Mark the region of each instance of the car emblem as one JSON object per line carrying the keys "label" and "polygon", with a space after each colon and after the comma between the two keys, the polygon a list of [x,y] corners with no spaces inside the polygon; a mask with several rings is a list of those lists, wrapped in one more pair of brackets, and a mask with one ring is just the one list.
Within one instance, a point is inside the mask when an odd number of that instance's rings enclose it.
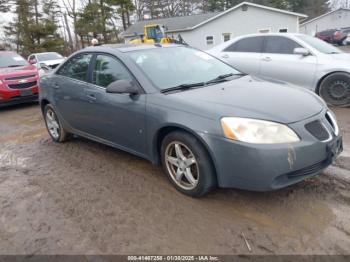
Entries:
{"label": "car emblem", "polygon": [[27,79],[23,79],[18,81],[20,83],[27,83],[29,81]]}

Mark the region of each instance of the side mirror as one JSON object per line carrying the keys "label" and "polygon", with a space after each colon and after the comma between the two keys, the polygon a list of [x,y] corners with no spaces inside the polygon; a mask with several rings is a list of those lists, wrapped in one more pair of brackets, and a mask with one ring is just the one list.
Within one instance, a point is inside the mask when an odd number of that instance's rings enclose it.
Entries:
{"label": "side mirror", "polygon": [[294,54],[299,55],[305,56],[309,56],[311,54],[309,50],[305,48],[295,48],[294,50]]}
{"label": "side mirror", "polygon": [[135,86],[132,82],[125,80],[118,80],[114,82],[113,82],[107,86],[106,91],[107,93],[126,94],[134,95],[139,93],[137,86]]}
{"label": "side mirror", "polygon": [[32,65],[37,63],[36,59],[30,59],[29,61],[30,65],[31,63]]}

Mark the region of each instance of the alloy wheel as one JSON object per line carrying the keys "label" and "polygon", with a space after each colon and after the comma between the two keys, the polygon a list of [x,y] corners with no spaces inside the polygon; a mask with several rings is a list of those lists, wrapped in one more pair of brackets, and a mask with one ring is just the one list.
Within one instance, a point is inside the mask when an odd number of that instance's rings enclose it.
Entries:
{"label": "alloy wheel", "polygon": [[199,170],[196,158],[190,149],[184,144],[180,142],[174,141],[169,144],[166,148],[165,153],[165,159],[166,167],[173,181],[180,187],[185,190],[190,190],[194,189],[198,185],[199,177]]}
{"label": "alloy wheel", "polygon": [[328,93],[331,98],[335,100],[342,100],[346,99],[348,94],[350,90],[350,84],[345,81],[334,81],[328,89]]}
{"label": "alloy wheel", "polygon": [[46,112],[46,122],[48,130],[50,134],[54,139],[58,140],[60,135],[60,127],[55,113],[50,107]]}

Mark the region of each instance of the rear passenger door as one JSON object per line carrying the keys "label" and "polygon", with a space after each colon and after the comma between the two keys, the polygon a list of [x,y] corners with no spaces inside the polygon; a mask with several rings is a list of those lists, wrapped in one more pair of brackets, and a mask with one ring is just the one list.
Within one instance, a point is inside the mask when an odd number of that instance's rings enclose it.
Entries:
{"label": "rear passenger door", "polygon": [[291,83],[304,87],[310,88],[313,84],[314,76],[316,72],[317,59],[314,55],[304,56],[294,54],[295,48],[305,48],[292,39],[284,36],[266,36],[265,39],[264,52],[261,58],[261,75]]}
{"label": "rear passenger door", "polygon": [[84,53],[80,53],[71,58],[53,75],[51,83],[55,101],[55,106],[58,110],[57,111],[68,124],[75,129],[83,131],[84,126],[84,122],[88,113],[86,109],[85,97],[83,96],[84,89],[88,84],[88,75],[92,54]]}
{"label": "rear passenger door", "polygon": [[235,42],[226,48],[221,54],[221,58],[240,71],[246,73],[254,75],[259,75],[260,71],[261,54],[263,47],[264,36],[256,36],[254,37],[249,37],[241,39]]}

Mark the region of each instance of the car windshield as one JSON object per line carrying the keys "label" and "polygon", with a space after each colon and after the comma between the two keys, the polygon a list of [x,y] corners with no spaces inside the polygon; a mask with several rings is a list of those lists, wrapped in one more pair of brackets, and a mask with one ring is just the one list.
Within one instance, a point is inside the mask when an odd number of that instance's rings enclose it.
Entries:
{"label": "car windshield", "polygon": [[16,67],[25,66],[29,65],[27,61],[19,55],[14,53],[0,53],[0,67]]}
{"label": "car windshield", "polygon": [[320,52],[327,54],[336,54],[343,53],[341,50],[329,44],[324,41],[314,37],[306,35],[299,35],[298,38],[305,42]]}
{"label": "car windshield", "polygon": [[174,47],[156,48],[152,49],[132,51],[128,53],[129,55],[136,64],[154,84],[157,87],[162,90],[183,85],[190,85],[198,83],[204,83],[223,76],[232,76],[232,74],[242,74],[223,62],[201,51],[186,47],[180,47],[176,46]]}
{"label": "car windshield", "polygon": [[56,53],[41,53],[43,54],[38,54],[36,55],[38,60],[40,61],[44,61],[53,60],[61,59],[63,58],[60,54]]}

